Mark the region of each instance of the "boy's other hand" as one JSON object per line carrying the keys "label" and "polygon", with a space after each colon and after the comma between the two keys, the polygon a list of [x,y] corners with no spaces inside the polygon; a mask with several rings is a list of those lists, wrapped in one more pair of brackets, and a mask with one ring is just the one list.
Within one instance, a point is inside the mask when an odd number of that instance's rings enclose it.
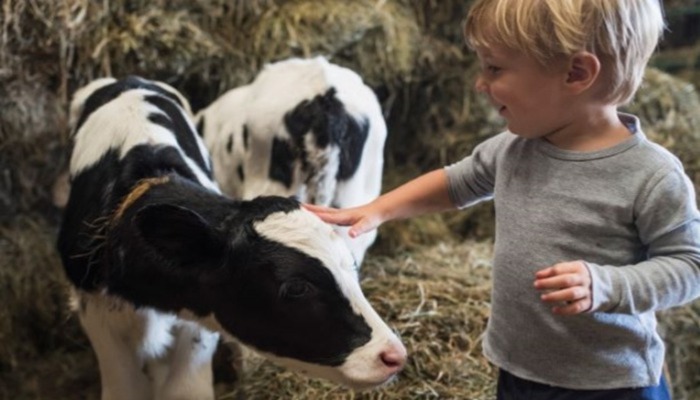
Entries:
{"label": "boy's other hand", "polygon": [[348,234],[352,239],[364,233],[377,228],[381,223],[380,219],[370,212],[369,207],[365,206],[343,209],[339,209],[305,203],[301,205],[306,209],[314,213],[327,223],[344,226],[351,226]]}
{"label": "boy's other hand", "polygon": [[572,315],[582,313],[588,311],[592,305],[591,276],[589,270],[582,261],[567,262],[559,263],[547,268],[541,270],[536,273],[534,285],[537,290],[543,292],[541,295],[541,300],[546,303],[553,303],[552,313],[563,315]]}

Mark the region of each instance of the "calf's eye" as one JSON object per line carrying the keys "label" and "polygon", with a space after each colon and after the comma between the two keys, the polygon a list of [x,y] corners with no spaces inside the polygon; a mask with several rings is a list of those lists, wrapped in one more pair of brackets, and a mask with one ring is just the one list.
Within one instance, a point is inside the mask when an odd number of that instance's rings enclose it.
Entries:
{"label": "calf's eye", "polygon": [[306,281],[298,279],[294,279],[284,283],[282,285],[280,288],[280,297],[290,299],[295,299],[305,297],[313,293],[315,290],[314,286],[310,283]]}

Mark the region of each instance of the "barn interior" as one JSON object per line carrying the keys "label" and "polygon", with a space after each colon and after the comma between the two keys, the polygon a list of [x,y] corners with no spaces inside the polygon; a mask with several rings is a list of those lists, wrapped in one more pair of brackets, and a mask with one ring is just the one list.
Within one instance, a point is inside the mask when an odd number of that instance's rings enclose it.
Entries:
{"label": "barn interior", "polygon": [[[421,173],[463,158],[479,142],[498,132],[504,125],[486,99],[471,88],[478,69],[474,54],[463,44],[460,27],[470,1],[444,0],[130,0],[3,0],[0,10],[0,305],[0,399],[99,399],[99,372],[91,347],[67,305],[67,284],[54,243],[62,212],[54,205],[67,167],[70,147],[67,120],[68,103],[74,90],[98,77],[136,75],[168,83],[184,93],[197,111],[227,90],[250,82],[264,64],[292,57],[326,56],[330,61],[357,71],[378,96],[390,131],[386,145],[383,192]],[[360,393],[282,369],[251,354],[234,370],[221,369],[217,377],[216,392],[219,399],[493,399],[496,371],[481,354],[481,336],[490,312],[490,273],[493,236],[493,208],[488,203],[465,210],[385,224],[361,269],[362,288],[381,316],[399,333],[410,354],[409,363],[396,381],[376,390]],[[679,156],[697,189],[700,180],[700,4],[697,0],[665,0],[668,30],[646,73],[644,82],[634,101],[624,108],[640,117],[647,136]],[[659,313],[660,328],[667,345],[667,374],[676,400],[700,399],[700,301]]]}

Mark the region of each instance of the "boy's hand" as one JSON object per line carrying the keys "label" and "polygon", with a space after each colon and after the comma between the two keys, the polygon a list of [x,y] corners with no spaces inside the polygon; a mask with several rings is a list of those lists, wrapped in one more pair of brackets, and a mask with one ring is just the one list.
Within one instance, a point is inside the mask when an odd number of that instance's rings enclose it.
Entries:
{"label": "boy's hand", "polygon": [[364,233],[377,228],[381,223],[380,219],[373,214],[369,206],[365,206],[343,209],[339,209],[309,204],[301,204],[304,208],[312,212],[321,218],[325,222],[337,225],[346,226],[351,226],[348,234],[352,239]]}
{"label": "boy's hand", "polygon": [[592,305],[591,278],[590,272],[582,261],[575,261],[571,262],[563,262],[536,272],[534,285],[537,290],[542,292],[541,299],[543,302],[555,304],[552,309],[552,313],[563,315],[572,315],[582,313],[588,311]]}

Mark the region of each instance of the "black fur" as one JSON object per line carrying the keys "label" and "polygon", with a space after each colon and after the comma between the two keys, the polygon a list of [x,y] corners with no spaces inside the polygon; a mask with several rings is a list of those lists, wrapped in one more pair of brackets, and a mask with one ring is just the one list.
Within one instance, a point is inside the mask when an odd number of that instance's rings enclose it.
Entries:
{"label": "black fur", "polygon": [[210,179],[212,178],[212,172],[204,159],[195,139],[196,132],[193,132],[190,125],[186,119],[182,109],[168,99],[164,97],[156,95],[150,95],[145,97],[145,101],[152,104],[165,113],[157,113],[149,115],[149,120],[154,123],[162,126],[174,134],[179,146],[187,156],[197,163],[201,170],[205,172]]}
{"label": "black fur", "polygon": [[229,135],[226,145],[226,149],[229,154],[232,153],[233,147],[233,134]]}
{"label": "black fur", "polygon": [[203,115],[198,122],[196,126],[197,132],[198,133],[200,137],[204,137],[205,121],[205,119]]}
{"label": "black fur", "polygon": [[299,158],[297,148],[290,143],[290,141],[273,137],[269,171],[269,178],[283,184],[286,188],[290,188],[292,184],[294,167],[295,161]]}
{"label": "black fur", "polygon": [[241,165],[239,164],[236,169],[238,176],[241,182],[244,182],[245,180],[245,175],[243,165]]}
{"label": "black fur", "polygon": [[244,149],[247,150],[248,150],[249,146],[249,135],[250,137],[249,129],[247,124],[244,124],[243,127],[243,141]]}

